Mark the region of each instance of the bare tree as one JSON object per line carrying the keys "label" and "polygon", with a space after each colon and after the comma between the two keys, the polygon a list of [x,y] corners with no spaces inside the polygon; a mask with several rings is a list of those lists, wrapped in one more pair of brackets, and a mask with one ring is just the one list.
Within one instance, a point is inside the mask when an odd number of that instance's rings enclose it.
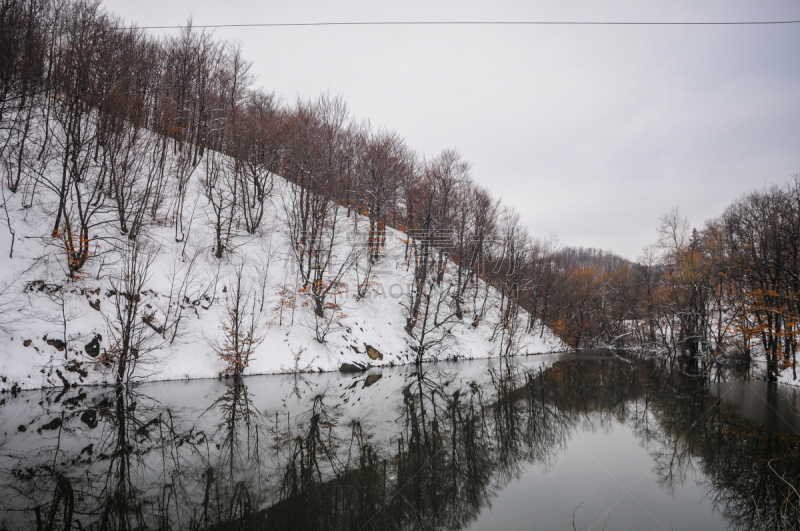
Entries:
{"label": "bare tree", "polygon": [[499,318],[494,328],[492,340],[499,336],[501,344],[500,348],[501,354],[506,356],[514,354],[518,344],[520,334],[525,331],[525,327],[520,324],[519,315],[521,297],[525,287],[525,273],[530,260],[530,239],[526,231],[521,227],[518,213],[508,208],[504,211],[501,233],[501,240],[502,244],[501,253],[495,263],[491,274],[492,280],[500,292],[499,313]]}
{"label": "bare tree", "polygon": [[289,242],[296,259],[302,284],[301,292],[310,296],[315,316],[316,340],[323,341],[332,319],[325,311],[337,312],[338,304],[328,301],[328,297],[343,289],[341,281],[344,275],[356,262],[363,247],[353,238],[348,239],[347,219],[340,210],[340,206],[332,197],[334,191],[345,189],[351,165],[350,143],[351,137],[348,133],[348,112],[341,100],[322,97],[312,105],[299,103],[292,130],[285,168],[293,182],[284,198],[284,211]]}
{"label": "bare tree", "polygon": [[226,314],[222,327],[223,335],[221,341],[212,341],[212,346],[220,358],[227,364],[226,371],[237,379],[241,378],[256,348],[264,340],[261,336],[263,326],[261,312],[262,306],[257,292],[250,284],[249,279],[245,278],[243,265],[239,265],[230,279],[232,285],[226,286],[225,307]]}
{"label": "bare tree", "polygon": [[238,203],[237,198],[238,188],[235,171],[232,167],[238,165],[237,160],[228,158],[216,151],[208,151],[204,159],[205,179],[203,184],[205,193],[211,207],[211,220],[215,235],[214,248],[214,257],[222,258],[230,243]]}
{"label": "bare tree", "polygon": [[459,154],[452,150],[445,150],[438,157],[426,162],[412,198],[413,206],[407,205],[405,209],[413,209],[417,220],[416,225],[408,230],[414,253],[414,278],[410,292],[406,329],[407,333],[411,334],[417,323],[423,303],[428,304],[432,301],[426,292],[428,279],[432,275],[437,284],[442,283],[449,258],[447,252],[453,245],[453,222],[458,190],[465,185],[468,174],[468,165],[460,160]]}
{"label": "bare tree", "polygon": [[[497,218],[498,202],[492,198],[488,191],[469,182],[461,189],[462,196],[457,201],[458,208],[454,220],[452,257],[456,267],[456,281],[454,298],[456,306],[456,313],[459,319],[463,319],[463,307],[467,290],[472,285],[477,298],[477,281],[481,275],[486,276],[486,267],[487,253],[495,237]],[[476,325],[481,318],[477,313],[477,300],[473,299],[473,324]]]}
{"label": "bare tree", "polygon": [[374,133],[367,126],[359,137],[358,154],[352,191],[356,195],[355,200],[359,213],[367,216],[369,221],[369,234],[367,242],[369,249],[369,259],[373,263],[378,261],[381,249],[385,246],[385,230],[391,211],[397,200],[398,186],[404,175],[411,170],[410,160],[407,149],[396,133],[381,131]]}
{"label": "bare tree", "polygon": [[[5,163],[7,184],[12,193],[16,193],[23,175],[24,159],[28,154],[26,149],[35,114],[41,104],[39,98],[45,83],[45,60],[48,36],[44,30],[46,3],[34,0],[3,0],[0,4],[0,26],[3,30],[0,39],[0,161]],[[6,150],[13,141],[12,154]]]}
{"label": "bare tree", "polygon": [[235,137],[236,143],[233,147],[232,153],[237,161],[235,168],[240,189],[241,208],[246,231],[253,235],[260,227],[268,200],[274,185],[274,172],[278,169],[283,149],[282,136],[282,124],[283,120],[274,95],[256,91],[249,99],[245,113],[233,126],[238,131]]}
{"label": "bare tree", "polygon": [[143,314],[144,303],[142,299],[150,276],[150,268],[155,258],[156,252],[143,248],[143,243],[137,240],[128,240],[122,243],[120,268],[111,280],[113,299],[112,315],[107,317],[108,327],[111,337],[111,346],[108,352],[110,359],[116,366],[116,385],[122,385],[128,382],[134,373],[137,365],[146,355],[158,346],[158,332],[148,322],[148,317]]}

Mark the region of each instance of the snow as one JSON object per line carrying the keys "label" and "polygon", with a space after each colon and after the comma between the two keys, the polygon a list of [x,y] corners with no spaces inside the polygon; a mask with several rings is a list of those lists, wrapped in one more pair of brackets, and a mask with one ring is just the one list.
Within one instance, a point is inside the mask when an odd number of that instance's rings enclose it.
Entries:
{"label": "snow", "polygon": [[[259,342],[244,373],[248,375],[282,373],[339,371],[343,364],[382,367],[413,363],[415,355],[405,331],[407,301],[414,269],[404,257],[406,234],[387,228],[386,247],[375,269],[374,284],[365,298],[356,298],[357,270],[366,268],[366,256],[343,277],[344,288],[331,300],[341,307],[324,342],[316,341],[309,295],[298,292],[295,256],[285,236],[286,223],[283,204],[292,185],[278,177],[260,231],[254,235],[236,231],[228,253],[219,260],[212,253],[214,239],[208,203],[202,191],[203,164],[193,174],[185,202],[185,238],[177,242],[174,227],[165,222],[147,226],[146,235],[153,258],[143,296],[143,308],[159,324],[181,312],[176,338],[151,337],[152,348],[138,356],[133,379],[143,381],[218,378],[227,368],[213,347],[222,342],[227,311],[225,302],[230,293],[238,267],[254,293],[264,293],[262,311],[257,315]],[[11,230],[0,229],[0,339],[0,390],[32,389],[69,384],[87,385],[113,383],[112,367],[87,353],[87,345],[97,336],[103,353],[112,347],[114,298],[113,283],[121,268],[121,249],[125,244],[110,210],[99,215],[102,222],[92,231],[92,256],[84,268],[85,278],[68,280],[64,252],[50,235],[54,206],[44,191],[38,190],[30,206],[30,188],[11,195],[6,189],[5,202],[14,235],[13,256]],[[487,315],[473,328],[468,307],[442,348],[426,352],[424,362],[498,357],[501,346],[494,327],[499,319],[499,292],[488,286]],[[519,332],[515,352],[526,355],[571,350],[546,327],[537,326],[534,333]],[[359,235],[368,225],[364,218],[341,209],[339,216],[352,235]],[[280,304],[282,291],[296,296],[295,308]],[[444,284],[451,280],[456,266],[448,260]],[[383,359],[371,359],[366,350],[367,344],[379,352]],[[518,318],[524,331],[528,316],[522,310]],[[472,288],[482,294],[486,287],[481,281]],[[56,339],[67,343],[61,351]]]}

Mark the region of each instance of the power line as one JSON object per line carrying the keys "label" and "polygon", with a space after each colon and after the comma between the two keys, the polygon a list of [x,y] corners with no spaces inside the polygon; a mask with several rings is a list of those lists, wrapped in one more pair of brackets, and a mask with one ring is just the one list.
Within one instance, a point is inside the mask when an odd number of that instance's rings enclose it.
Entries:
{"label": "power line", "polygon": [[[550,26],[734,26],[757,25],[789,25],[800,24],[800,20],[779,20],[777,21],[665,21],[640,22],[624,21],[381,21],[317,22],[275,23],[213,24],[191,25],[192,28],[203,29],[234,28],[265,28],[298,27],[396,26]],[[154,30],[185,29],[188,25],[154,25],[152,26],[121,26],[108,28],[112,30]],[[30,28],[0,28],[0,31],[26,31]]]}
{"label": "power line", "polygon": [[[192,25],[193,28],[204,29],[227,28],[294,27],[356,26],[392,26],[396,25],[431,26],[482,26],[486,25],[509,26],[553,26],[564,25],[587,26],[720,26],[755,25],[779,25],[800,24],[800,20],[785,20],[783,21],[710,21],[688,22],[684,21],[662,22],[599,21],[378,21],[348,22],[313,22],[277,23],[216,24]],[[187,25],[166,25],[164,26],[154,26],[118,27],[113,29],[148,29],[152,30],[161,29],[182,29]]]}

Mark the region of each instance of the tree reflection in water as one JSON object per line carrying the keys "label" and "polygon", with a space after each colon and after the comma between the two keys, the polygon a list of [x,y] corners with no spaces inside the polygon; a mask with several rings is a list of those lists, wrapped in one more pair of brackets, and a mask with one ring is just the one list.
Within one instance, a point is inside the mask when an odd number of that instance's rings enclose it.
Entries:
{"label": "tree reflection in water", "polygon": [[[267,389],[259,389],[261,401],[238,379],[211,398],[161,401],[135,389],[80,391],[62,401],[65,393],[27,393],[6,400],[0,411],[5,433],[1,447],[0,518],[5,529],[192,530],[263,529],[459,529],[469,526],[502,488],[533,464],[546,469],[560,458],[578,429],[604,430],[621,423],[630,427],[649,453],[665,496],[682,486],[692,471],[699,472],[706,495],[731,527],[746,529],[783,529],[797,526],[800,477],[800,438],[790,430],[771,430],[745,420],[729,403],[710,390],[709,380],[726,379],[724,371],[674,370],[659,361],[618,357],[568,358],[545,369],[530,370],[507,359],[481,373],[426,371],[355,380],[340,397],[331,388],[345,379],[328,378],[326,388],[292,385],[293,407],[278,407]],[[353,402],[383,388],[386,404],[374,404],[384,421],[348,414]],[[144,387],[151,390],[166,389],[169,383]],[[250,380],[262,384],[278,380]]]}

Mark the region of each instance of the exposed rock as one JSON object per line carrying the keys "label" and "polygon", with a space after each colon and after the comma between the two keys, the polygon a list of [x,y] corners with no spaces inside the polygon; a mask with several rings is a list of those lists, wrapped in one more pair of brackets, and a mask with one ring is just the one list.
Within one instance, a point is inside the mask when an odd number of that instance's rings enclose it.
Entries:
{"label": "exposed rock", "polygon": [[85,345],[85,351],[91,358],[97,357],[100,353],[100,341],[102,340],[102,336],[98,333],[90,342]]}
{"label": "exposed rock", "polygon": [[66,348],[66,343],[63,341],[59,339],[47,339],[47,336],[43,336],[47,344],[54,347],[59,351],[64,351]]}
{"label": "exposed rock", "polygon": [[36,280],[30,282],[25,286],[24,291],[29,292],[37,291],[38,292],[45,292],[50,294],[55,293],[61,290],[63,286],[45,283],[43,280]]}
{"label": "exposed rock", "polygon": [[32,343],[33,342],[29,339],[23,341],[23,346],[25,347],[29,347]]}
{"label": "exposed rock", "polygon": [[351,363],[343,363],[340,368],[340,372],[364,372],[369,368],[369,364],[364,364],[357,362]]}
{"label": "exposed rock", "polygon": [[373,347],[371,345],[365,344],[366,352],[367,350],[367,355],[373,360],[383,359],[383,354]]}
{"label": "exposed rock", "polygon": [[56,417],[48,423],[43,425],[40,430],[51,430],[58,429],[61,425],[62,422],[60,417]]}
{"label": "exposed rock", "polygon": [[87,410],[81,415],[80,420],[86,424],[89,428],[93,428],[97,426],[97,414],[94,409]]}
{"label": "exposed rock", "polygon": [[146,324],[158,334],[160,335],[164,333],[164,326],[159,326],[154,323],[154,314],[142,315],[142,321]]}

